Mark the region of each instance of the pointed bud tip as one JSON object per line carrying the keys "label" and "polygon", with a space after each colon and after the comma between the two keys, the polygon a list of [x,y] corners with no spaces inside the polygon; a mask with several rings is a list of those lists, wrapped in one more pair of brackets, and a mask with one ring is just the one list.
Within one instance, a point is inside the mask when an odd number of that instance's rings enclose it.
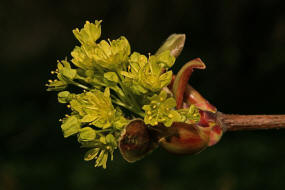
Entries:
{"label": "pointed bud tip", "polygon": [[186,35],[184,34],[173,34],[169,36],[163,44],[157,51],[156,54],[159,54],[165,51],[169,50],[171,55],[175,57],[176,59],[179,56],[183,49],[185,43],[186,37]]}

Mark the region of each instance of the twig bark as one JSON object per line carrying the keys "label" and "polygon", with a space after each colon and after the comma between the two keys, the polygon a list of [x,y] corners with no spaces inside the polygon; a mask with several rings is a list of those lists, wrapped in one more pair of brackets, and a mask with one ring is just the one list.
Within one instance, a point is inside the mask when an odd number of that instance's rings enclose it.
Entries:
{"label": "twig bark", "polygon": [[259,130],[276,129],[285,128],[285,115],[245,115],[227,114],[219,113],[217,118],[223,126],[223,128],[227,131],[233,131],[252,130]]}

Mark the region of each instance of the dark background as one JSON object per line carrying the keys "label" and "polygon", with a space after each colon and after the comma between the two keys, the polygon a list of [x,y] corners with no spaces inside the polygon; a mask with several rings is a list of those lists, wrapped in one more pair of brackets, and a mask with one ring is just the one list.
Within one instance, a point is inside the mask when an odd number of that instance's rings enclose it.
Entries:
{"label": "dark background", "polygon": [[284,189],[285,183],[285,130],[245,132],[233,132],[225,134],[220,143],[195,156],[174,156],[160,149],[135,164],[126,163],[117,152],[115,161],[109,161],[107,170],[93,167],[94,162],[85,162],[83,158],[84,150],[80,149],[75,138],[64,139],[58,121],[66,112],[65,106],[58,104],[55,92],[46,92],[45,83],[51,76],[50,71],[55,69],[57,59],[70,58],[70,52],[77,43],[71,31],[77,27],[81,28],[86,20],[102,19],[102,37],[114,39],[122,35],[127,37],[133,50],[146,54],[156,50],[167,36],[173,33],[185,33],[187,38],[185,47],[174,68],[175,73],[188,60],[199,57],[207,64],[207,70],[195,72],[190,82],[197,89],[222,112],[246,114],[284,114],[285,100],[284,76],[285,66],[285,12],[280,1],[268,0],[250,1],[246,0],[232,1],[227,0],[217,1],[181,1],[177,0],[115,1],[108,0],[78,1],[40,1],[34,0],[10,1],[0,0],[0,62],[1,66],[0,141],[0,190],[37,189],[125,189],[196,189],[226,190],[251,189]]}

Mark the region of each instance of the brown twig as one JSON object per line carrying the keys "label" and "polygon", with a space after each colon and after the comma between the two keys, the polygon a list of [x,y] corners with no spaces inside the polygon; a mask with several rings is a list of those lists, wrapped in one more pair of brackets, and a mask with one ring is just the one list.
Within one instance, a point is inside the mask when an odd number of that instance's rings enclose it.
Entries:
{"label": "brown twig", "polygon": [[245,115],[227,114],[219,113],[218,115],[218,119],[223,126],[223,128],[227,131],[233,131],[252,130],[259,130],[276,129],[285,128],[285,115]]}

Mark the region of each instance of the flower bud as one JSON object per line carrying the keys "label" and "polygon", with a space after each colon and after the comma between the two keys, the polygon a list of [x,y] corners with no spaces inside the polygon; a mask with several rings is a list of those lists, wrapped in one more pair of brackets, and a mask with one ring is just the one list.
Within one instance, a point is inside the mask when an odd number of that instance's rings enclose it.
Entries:
{"label": "flower bud", "polygon": [[184,34],[173,34],[169,36],[163,44],[157,51],[156,54],[159,54],[165,51],[170,51],[171,55],[177,58],[179,56],[183,49],[186,37],[186,35]]}

